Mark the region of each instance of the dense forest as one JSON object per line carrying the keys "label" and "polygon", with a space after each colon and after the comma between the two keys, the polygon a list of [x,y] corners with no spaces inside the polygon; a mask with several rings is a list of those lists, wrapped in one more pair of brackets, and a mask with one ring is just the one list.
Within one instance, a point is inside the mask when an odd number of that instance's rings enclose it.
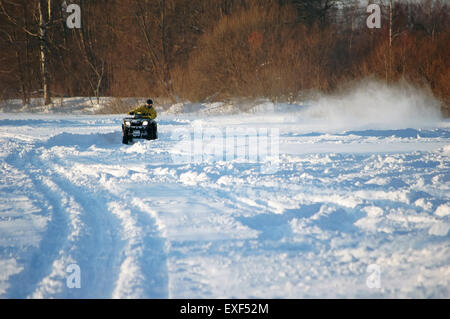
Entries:
{"label": "dense forest", "polygon": [[[45,0],[0,0],[0,99],[21,98],[25,105],[33,97],[45,97],[45,102],[50,103],[52,97],[80,96],[111,96],[115,97],[138,96],[164,97],[173,101],[185,100],[196,101],[222,100],[233,97],[263,97],[282,100],[298,99],[312,91],[333,92],[345,84],[367,78],[373,78],[391,83],[405,80],[416,85],[429,87],[446,105],[450,103],[450,5],[444,0],[403,1],[399,0],[373,0],[381,9],[381,28],[368,28],[367,20],[371,13],[367,11],[367,1],[351,0],[82,0],[75,1]],[[81,27],[68,27],[69,13],[66,7],[71,4],[76,4],[80,7]]]}

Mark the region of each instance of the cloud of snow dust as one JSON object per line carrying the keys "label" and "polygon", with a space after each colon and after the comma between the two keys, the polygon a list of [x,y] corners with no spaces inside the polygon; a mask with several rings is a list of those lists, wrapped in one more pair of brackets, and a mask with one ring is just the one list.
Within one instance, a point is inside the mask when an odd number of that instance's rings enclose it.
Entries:
{"label": "cloud of snow dust", "polygon": [[416,127],[428,126],[441,120],[440,103],[435,99],[431,93],[424,89],[420,89],[406,83],[402,83],[394,85],[388,85],[373,81],[366,81],[337,95],[320,97],[314,101],[311,105],[301,112],[301,116],[305,119],[310,118],[321,122],[326,121],[331,127],[368,126],[396,128]]}

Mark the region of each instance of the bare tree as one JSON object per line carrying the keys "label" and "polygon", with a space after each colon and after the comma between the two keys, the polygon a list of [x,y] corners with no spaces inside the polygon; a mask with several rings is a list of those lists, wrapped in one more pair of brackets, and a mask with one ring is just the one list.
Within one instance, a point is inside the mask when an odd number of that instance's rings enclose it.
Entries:
{"label": "bare tree", "polygon": [[[145,41],[147,52],[152,68],[151,68],[159,83],[165,92],[167,96],[175,102],[176,99],[173,93],[173,87],[170,72],[169,51],[168,22],[167,24],[168,6],[167,0],[159,0],[156,7],[149,7],[146,1],[136,0],[136,18]],[[157,33],[154,34],[154,26],[157,26]],[[151,40],[157,40],[156,42]]]}
{"label": "bare tree", "polygon": [[51,104],[51,94],[50,87],[49,70],[48,47],[48,29],[50,25],[53,21],[52,6],[52,0],[40,0],[38,5],[39,15],[39,30],[40,52],[40,58],[42,77],[42,83],[44,103],[46,105]]}
{"label": "bare tree", "polygon": [[91,19],[86,18],[82,29],[73,29],[73,34],[81,55],[83,62],[87,65],[88,69],[85,73],[91,91],[97,99],[97,103],[99,103],[102,86],[104,83],[107,64],[106,54],[107,55],[109,46],[104,43],[110,41],[102,20],[99,11],[104,9],[97,6],[93,6],[87,1],[81,1],[82,9],[86,17],[91,17]]}
{"label": "bare tree", "polygon": [[336,7],[340,0],[291,0],[292,4],[293,4],[297,7],[299,19],[305,22],[310,25],[318,22],[323,25],[327,23],[328,16],[332,9]]}
{"label": "bare tree", "polygon": [[[53,15],[52,0],[38,0],[37,9],[39,19],[37,23],[38,32],[33,32],[28,26],[21,24],[19,20],[10,14],[5,5],[4,1],[0,0],[0,8],[4,16],[6,16],[9,22],[29,35],[38,39],[39,41],[39,53],[41,72],[41,78],[44,102],[45,106],[51,103],[51,94],[50,87],[49,68],[48,45],[48,30],[51,26],[53,22]],[[16,5],[16,2],[11,4]]]}

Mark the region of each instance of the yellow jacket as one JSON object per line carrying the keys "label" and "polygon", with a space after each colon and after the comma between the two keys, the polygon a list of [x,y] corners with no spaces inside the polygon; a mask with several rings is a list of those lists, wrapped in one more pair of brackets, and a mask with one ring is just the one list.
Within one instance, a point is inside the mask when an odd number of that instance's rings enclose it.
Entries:
{"label": "yellow jacket", "polygon": [[141,105],[129,113],[131,115],[135,114],[138,115],[142,115],[142,117],[150,119],[154,119],[157,117],[157,113],[155,109],[152,107],[150,107],[150,108],[145,105]]}

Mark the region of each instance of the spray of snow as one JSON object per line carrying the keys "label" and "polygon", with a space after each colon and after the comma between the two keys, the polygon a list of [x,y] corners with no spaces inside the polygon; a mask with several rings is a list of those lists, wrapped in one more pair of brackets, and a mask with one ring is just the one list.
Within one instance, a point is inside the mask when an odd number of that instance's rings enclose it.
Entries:
{"label": "spray of snow", "polygon": [[372,81],[368,81],[345,91],[338,95],[330,96],[322,96],[301,112],[302,118],[308,118],[318,121],[325,121],[329,125],[333,127],[344,127],[367,126],[379,128],[402,128],[432,125],[441,120],[440,105],[438,101],[425,89],[419,89],[406,83],[402,83],[395,85],[388,85]]}

